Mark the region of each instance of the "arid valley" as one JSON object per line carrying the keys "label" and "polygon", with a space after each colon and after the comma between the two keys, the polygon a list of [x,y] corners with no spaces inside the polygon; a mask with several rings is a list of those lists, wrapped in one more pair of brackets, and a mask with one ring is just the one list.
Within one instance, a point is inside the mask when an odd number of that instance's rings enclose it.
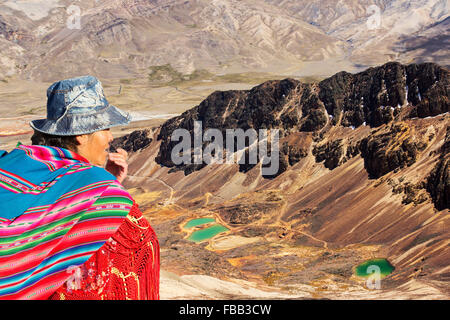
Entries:
{"label": "arid valley", "polygon": [[[341,11],[334,0],[327,7],[314,0],[303,6],[294,1],[215,1],[81,1],[81,29],[70,29],[60,22],[70,1],[54,0],[39,8],[23,4],[27,1],[0,1],[0,149],[10,151],[20,142],[29,145],[32,131],[27,122],[46,117],[46,90],[55,80],[89,73],[101,79],[109,102],[133,114],[130,126],[113,128],[113,148],[123,147],[129,154],[129,174],[124,184],[156,232],[161,246],[161,299],[450,299],[450,126],[448,38],[448,8],[445,1],[419,1],[416,7],[403,7],[400,1],[346,1]],[[183,128],[193,136],[195,120],[224,133],[228,129],[280,130],[279,172],[265,176],[262,162],[175,164],[171,158],[174,145],[170,138],[175,129]],[[358,267],[369,261],[386,262],[390,268],[380,279],[380,287],[370,287],[367,274],[360,275]],[[367,6],[379,5],[384,31],[370,29],[364,33],[368,20]],[[247,144],[231,153],[239,159],[247,156],[251,147]]]}

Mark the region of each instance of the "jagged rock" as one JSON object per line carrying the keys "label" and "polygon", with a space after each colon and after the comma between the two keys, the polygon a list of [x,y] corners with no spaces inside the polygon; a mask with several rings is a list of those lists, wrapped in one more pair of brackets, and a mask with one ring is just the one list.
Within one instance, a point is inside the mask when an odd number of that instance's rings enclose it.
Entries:
{"label": "jagged rock", "polygon": [[327,120],[325,113],[320,109],[311,109],[306,117],[301,127],[301,131],[315,131],[320,129],[326,124]]}
{"label": "jagged rock", "polygon": [[[220,130],[225,138],[225,130],[239,128],[246,130],[252,128],[256,130],[278,128],[281,132],[280,136],[292,130],[311,131],[320,129],[327,122],[323,105],[318,98],[317,91],[312,85],[304,84],[292,79],[287,79],[279,81],[268,81],[248,91],[238,91],[214,92],[198,106],[184,113],[178,117],[169,120],[162,127],[157,140],[162,140],[160,151],[156,159],[159,164],[170,167],[174,167],[171,158],[171,151],[176,144],[169,139],[174,129],[181,128],[189,130],[193,141],[194,121],[202,121],[204,132],[209,128],[215,128]],[[280,163],[277,175],[281,174],[288,166],[285,156],[290,154],[290,162],[295,164],[301,152],[295,149],[280,153]],[[185,174],[192,172],[193,165],[180,165],[177,170],[184,170]],[[240,171],[246,172],[255,166],[247,163],[240,166]],[[303,113],[303,117],[298,116]],[[206,142],[203,147],[207,146]]]}
{"label": "jagged rock", "polygon": [[[175,129],[182,128],[189,131],[193,142],[194,121],[201,121],[205,132],[209,128],[219,129],[224,137],[227,129],[280,129],[280,138],[301,132],[311,132],[316,143],[324,138],[323,128],[328,124],[359,127],[365,123],[373,127],[389,123],[408,102],[413,105],[410,117],[416,115],[423,117],[449,111],[448,71],[434,64],[429,63],[405,66],[395,62],[391,62],[356,74],[341,72],[318,83],[305,84],[293,79],[266,82],[249,90],[214,92],[196,107],[164,123],[157,140],[162,140],[156,162],[173,170],[182,170],[187,174],[203,168],[205,164],[187,164],[175,165],[171,159],[171,151],[178,142],[171,141],[171,135]],[[334,168],[357,154],[363,147],[366,167],[372,177],[377,177],[415,161],[415,154],[426,147],[425,143],[403,140],[401,144],[389,151],[389,155],[384,155],[382,150],[386,150],[393,132],[386,135],[379,135],[375,138],[367,138],[362,146],[354,145],[341,146],[332,145],[315,148],[318,162],[326,159],[325,167]],[[296,164],[305,152],[290,145],[280,152],[280,174],[290,165]],[[246,172],[252,168],[254,164],[240,164],[240,172]],[[412,94],[416,87],[420,94],[420,99]],[[331,152],[327,157],[323,152]],[[203,148],[208,145],[205,141]]]}
{"label": "jagged rock", "polygon": [[440,159],[434,168],[431,172],[427,179],[426,186],[427,191],[429,192],[432,198],[436,208],[439,210],[450,209],[450,127],[447,127],[447,131],[445,140],[444,144],[441,149],[441,154]]}
{"label": "jagged rock", "polygon": [[[276,128],[281,130],[280,137],[283,133],[283,128],[291,128],[297,125],[298,118],[293,115],[299,106],[291,101],[295,96],[295,89],[300,86],[300,82],[291,78],[279,81],[268,81],[248,91],[238,91],[214,92],[196,107],[164,123],[158,136],[158,140],[162,140],[160,151],[156,159],[157,163],[169,167],[174,167],[171,157],[171,151],[177,143],[170,140],[172,133],[175,129],[182,128],[188,130],[191,134],[191,141],[194,141],[194,121],[202,121],[203,132],[210,128],[219,129],[224,137],[224,148],[227,148],[226,141],[226,129],[241,129],[245,131],[249,129],[259,130]],[[192,172],[193,165],[178,165],[179,169],[184,170],[186,175]],[[287,106],[291,112],[287,112],[284,117],[276,117]],[[254,165],[241,166],[241,171],[250,170]],[[247,140],[244,148],[249,146]],[[236,145],[234,151],[238,151]],[[202,146],[206,147],[207,143]]]}
{"label": "jagged rock", "polygon": [[301,146],[296,145],[292,145],[288,147],[288,161],[290,166],[292,166],[299,161],[301,160],[299,159],[306,157],[308,153],[308,150]]}
{"label": "jagged rock", "polygon": [[331,170],[335,168],[341,164],[342,157],[344,152],[343,149],[342,138],[334,141],[315,147],[312,152],[316,159],[316,162],[321,162],[325,160],[324,165],[327,168]]}
{"label": "jagged rock", "polygon": [[[289,166],[287,159],[286,161],[286,156],[283,155],[285,154],[280,153],[279,156],[279,160],[278,169],[276,173],[272,174],[262,172],[262,177],[268,179],[273,179],[280,175],[281,174],[286,171]],[[271,163],[267,164],[263,164],[262,167],[262,168],[271,166]]]}
{"label": "jagged rock", "polygon": [[146,147],[152,142],[152,138],[149,138],[150,130],[146,129],[147,130],[140,130],[134,131],[127,135],[114,139],[111,144],[111,150],[117,150],[118,147],[122,148],[128,152],[135,152],[142,149]]}
{"label": "jagged rock", "polygon": [[344,142],[343,139],[338,139],[321,145],[317,145],[313,148],[312,152],[315,157],[317,163],[324,161],[324,166],[329,169],[332,170],[337,167],[344,163],[348,160],[359,154],[359,150],[361,141],[355,143],[349,142]]}
{"label": "jagged rock", "polygon": [[[275,174],[270,174],[262,172],[261,173],[262,176],[267,179],[272,179],[278,176],[287,170],[288,166],[288,161],[286,160],[287,156],[287,152],[282,149],[278,151],[278,158],[279,160],[278,165],[278,169]],[[247,172],[257,165],[259,165],[260,159],[257,155],[257,160],[258,164],[253,164],[248,161],[249,157],[249,152],[248,147],[242,156],[246,159],[244,163],[239,163],[239,171],[245,173]],[[272,166],[271,162],[266,164],[261,164],[261,168],[268,168]],[[270,151],[268,155],[270,158]]]}
{"label": "jagged rock", "polygon": [[422,183],[417,184],[407,183],[403,186],[403,191],[405,195],[402,200],[402,203],[405,204],[413,203],[416,205],[422,203],[427,200],[427,198],[423,192],[423,187]]}
{"label": "jagged rock", "polygon": [[402,200],[402,204],[407,204],[414,203],[414,206],[424,202],[429,198],[426,194],[425,190],[424,190],[426,186],[426,182],[420,182],[415,184],[410,182],[406,182],[402,183],[404,180],[404,176],[397,182],[391,178],[387,179],[387,183],[392,187],[392,194],[403,194]]}
{"label": "jagged rock", "polygon": [[302,111],[302,120],[300,123],[300,131],[305,131],[310,132],[320,130],[327,122],[327,117],[325,113],[326,111],[322,101],[320,101],[318,93],[317,93],[319,89],[315,84],[311,85],[304,86],[302,95],[301,99]]}
{"label": "jagged rock", "polygon": [[400,123],[399,124],[393,125],[387,133],[376,134],[362,139],[360,146],[361,154],[364,159],[364,166],[369,174],[369,178],[378,178],[391,171],[405,166],[409,166],[415,162],[417,153],[418,152],[416,143],[411,138],[409,135],[409,128],[406,124]]}
{"label": "jagged rock", "polygon": [[423,118],[429,116],[433,116],[450,111],[449,95],[450,95],[449,89],[450,85],[449,78],[449,72],[435,64],[431,63],[425,63],[423,64],[413,64],[406,66],[406,71],[408,91],[408,101],[410,101],[414,107],[411,113],[412,117],[417,116]]}
{"label": "jagged rock", "polygon": [[351,142],[347,147],[346,154],[346,158],[349,159],[355,156],[360,153],[360,147],[361,141],[357,141],[355,144],[351,144]]}
{"label": "jagged rock", "polygon": [[431,172],[427,180],[427,190],[430,194],[432,198],[436,208],[439,210],[449,209],[450,207],[450,161],[448,157],[446,159],[442,159]]}
{"label": "jagged rock", "polygon": [[386,124],[393,120],[397,110],[409,102],[414,106],[411,117],[417,116],[421,117],[432,116],[449,111],[449,74],[447,70],[433,63],[415,64],[405,66],[395,62],[390,62],[380,67],[370,68],[354,75],[346,72],[341,72],[319,83],[320,91],[319,97],[323,102],[328,113],[333,116],[333,124],[337,123],[339,118],[342,117],[341,125],[358,127],[364,123],[374,127]]}

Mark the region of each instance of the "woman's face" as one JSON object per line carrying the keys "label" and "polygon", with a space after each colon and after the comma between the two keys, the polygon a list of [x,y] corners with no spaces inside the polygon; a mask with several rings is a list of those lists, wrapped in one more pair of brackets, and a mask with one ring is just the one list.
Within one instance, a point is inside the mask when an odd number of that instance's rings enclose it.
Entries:
{"label": "woman's face", "polygon": [[78,150],[78,154],[86,158],[92,164],[98,166],[104,166],[109,152],[110,144],[113,139],[113,137],[109,129],[105,129],[107,130],[98,131],[91,134],[87,135],[78,136],[77,139],[79,143]]}

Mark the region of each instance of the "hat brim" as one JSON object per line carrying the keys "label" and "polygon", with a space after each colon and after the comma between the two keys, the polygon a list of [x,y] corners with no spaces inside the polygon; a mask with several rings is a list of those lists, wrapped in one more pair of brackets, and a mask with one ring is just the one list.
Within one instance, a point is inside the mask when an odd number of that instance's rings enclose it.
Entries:
{"label": "hat brim", "polygon": [[111,105],[109,105],[104,108],[94,113],[88,114],[68,114],[56,120],[40,119],[31,121],[30,126],[37,131],[51,135],[66,136],[72,136],[92,133],[98,131],[104,130],[113,127],[125,125],[129,124],[131,121],[131,115],[127,112],[121,110]]}

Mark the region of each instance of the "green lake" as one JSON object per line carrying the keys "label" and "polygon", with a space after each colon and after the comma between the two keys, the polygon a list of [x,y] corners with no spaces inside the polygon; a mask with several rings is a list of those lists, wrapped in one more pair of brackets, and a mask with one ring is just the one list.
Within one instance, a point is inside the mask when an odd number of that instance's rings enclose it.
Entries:
{"label": "green lake", "polygon": [[381,278],[385,277],[391,273],[395,269],[394,266],[392,266],[388,260],[380,258],[381,259],[374,259],[368,260],[362,263],[356,267],[355,272],[357,276],[363,277],[367,277],[371,275],[374,271],[372,271],[378,267],[379,267],[381,274]]}
{"label": "green lake", "polygon": [[195,242],[200,242],[211,238],[217,235],[218,234],[229,230],[229,229],[219,224],[215,224],[211,226],[200,230],[195,231],[190,235],[188,239]]}
{"label": "green lake", "polygon": [[194,219],[187,222],[184,226],[185,229],[188,229],[197,226],[205,224],[212,222],[215,222],[215,219],[213,218],[197,218],[199,219]]}

